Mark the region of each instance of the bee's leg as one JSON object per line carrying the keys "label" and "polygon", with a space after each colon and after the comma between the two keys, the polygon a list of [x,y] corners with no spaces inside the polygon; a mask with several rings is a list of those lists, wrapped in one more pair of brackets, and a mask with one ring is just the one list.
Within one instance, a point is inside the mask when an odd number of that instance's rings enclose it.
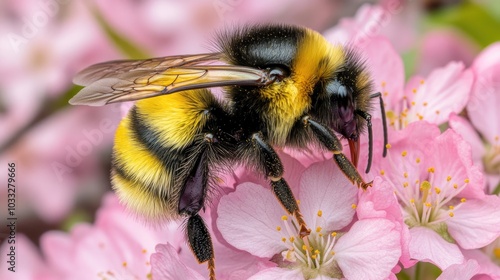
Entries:
{"label": "bee's leg", "polygon": [[296,200],[291,190],[286,181],[282,177],[284,170],[282,163],[274,149],[265,141],[260,133],[254,133],[251,139],[253,144],[259,151],[259,160],[263,167],[266,175],[270,182],[272,190],[275,195],[287,212],[294,215],[300,227],[299,234],[301,238],[309,235],[310,231],[304,221]]}
{"label": "bee's leg", "polygon": [[[209,231],[203,220],[197,213],[203,208],[205,200],[207,186],[208,166],[206,156],[206,149],[203,149],[198,156],[195,163],[190,172],[186,180],[182,190],[178,206],[178,210],[179,214],[188,215],[187,228],[187,233],[188,243],[198,262],[201,263],[208,262],[208,267],[210,280],[215,280],[215,265],[213,245]],[[211,134],[207,134],[208,137],[212,137]]]}
{"label": "bee's leg", "polygon": [[310,128],[313,133],[319,141],[326,148],[334,154],[333,157],[335,161],[339,167],[348,179],[354,184],[366,190],[373,182],[365,183],[363,179],[360,175],[357,170],[353,165],[345,156],[342,152],[342,144],[332,130],[325,126],[313,120],[308,116],[304,116],[302,120],[306,126]]}

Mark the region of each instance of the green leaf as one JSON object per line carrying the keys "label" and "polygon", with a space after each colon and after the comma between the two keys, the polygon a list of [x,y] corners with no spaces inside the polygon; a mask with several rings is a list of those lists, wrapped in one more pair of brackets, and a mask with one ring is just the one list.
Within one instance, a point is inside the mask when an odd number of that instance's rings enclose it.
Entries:
{"label": "green leaf", "polygon": [[470,1],[466,1],[461,4],[447,9],[439,10],[429,15],[428,22],[431,26],[429,27],[444,26],[451,26],[459,30],[478,43],[479,46],[483,48],[496,41],[500,41],[500,20],[485,7]]}
{"label": "green leaf", "polygon": [[150,57],[147,53],[139,47],[134,44],[123,35],[118,32],[108,23],[104,17],[96,7],[92,7],[91,9],[97,21],[106,34],[121,52],[128,57],[134,59],[142,59]]}

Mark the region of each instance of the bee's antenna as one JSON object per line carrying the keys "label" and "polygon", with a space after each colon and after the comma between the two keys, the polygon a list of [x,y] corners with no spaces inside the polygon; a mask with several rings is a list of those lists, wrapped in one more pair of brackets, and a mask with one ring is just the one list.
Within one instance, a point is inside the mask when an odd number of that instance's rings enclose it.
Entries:
{"label": "bee's antenna", "polygon": [[384,142],[384,145],[383,156],[384,158],[387,154],[388,135],[386,118],[384,102],[383,101],[382,96],[380,92],[378,92],[369,96],[371,97],[369,98],[379,98],[380,107],[381,111],[381,115],[383,124]]}
{"label": "bee's antenna", "polygon": [[373,152],[373,137],[372,128],[371,115],[368,113],[363,111],[357,110],[354,112],[366,120],[367,124],[369,140],[368,142],[369,144],[368,160],[367,167],[365,173],[369,173],[369,172],[371,168]]}

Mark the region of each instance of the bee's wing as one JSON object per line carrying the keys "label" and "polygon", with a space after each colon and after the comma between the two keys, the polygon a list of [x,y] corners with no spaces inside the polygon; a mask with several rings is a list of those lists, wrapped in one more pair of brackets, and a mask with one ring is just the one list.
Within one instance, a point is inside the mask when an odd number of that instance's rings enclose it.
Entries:
{"label": "bee's wing", "polygon": [[233,85],[265,85],[272,82],[267,71],[249,67],[230,65],[207,65],[205,63],[220,62],[222,57],[220,53],[206,54],[166,57],[143,60],[126,60],[105,62],[91,66],[78,73],[74,80],[75,83],[86,86],[76,95],[69,102],[74,105],[84,105],[99,106],[111,103],[136,100],[191,89]]}

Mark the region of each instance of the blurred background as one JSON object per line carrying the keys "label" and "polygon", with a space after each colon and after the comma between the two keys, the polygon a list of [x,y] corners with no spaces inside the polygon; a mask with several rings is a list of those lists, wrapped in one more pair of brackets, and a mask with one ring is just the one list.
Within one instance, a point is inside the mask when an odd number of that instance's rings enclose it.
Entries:
{"label": "blurred background", "polygon": [[[7,163],[15,162],[16,168],[16,200],[17,232],[23,233],[37,245],[43,232],[55,229],[66,231],[75,223],[83,221],[92,222],[103,195],[110,190],[109,175],[111,150],[114,131],[123,114],[121,104],[102,107],[77,107],[68,105],[68,101],[80,88],[72,84],[72,77],[82,68],[101,61],[205,52],[211,48],[210,40],[215,31],[248,22],[283,22],[305,26],[323,33],[333,32],[337,24],[347,26],[359,20],[374,21],[372,33],[387,35],[403,58],[407,77],[416,74],[426,75],[431,70],[453,60],[460,60],[469,65],[477,53],[492,42],[500,40],[500,0],[461,1],[457,0],[372,1],[350,0],[177,0],[22,0],[0,0],[0,183],[0,219],[5,222],[7,217]],[[373,14],[373,18],[358,15],[366,5],[379,5],[381,13]],[[4,239],[7,235],[2,226],[0,238]]]}

